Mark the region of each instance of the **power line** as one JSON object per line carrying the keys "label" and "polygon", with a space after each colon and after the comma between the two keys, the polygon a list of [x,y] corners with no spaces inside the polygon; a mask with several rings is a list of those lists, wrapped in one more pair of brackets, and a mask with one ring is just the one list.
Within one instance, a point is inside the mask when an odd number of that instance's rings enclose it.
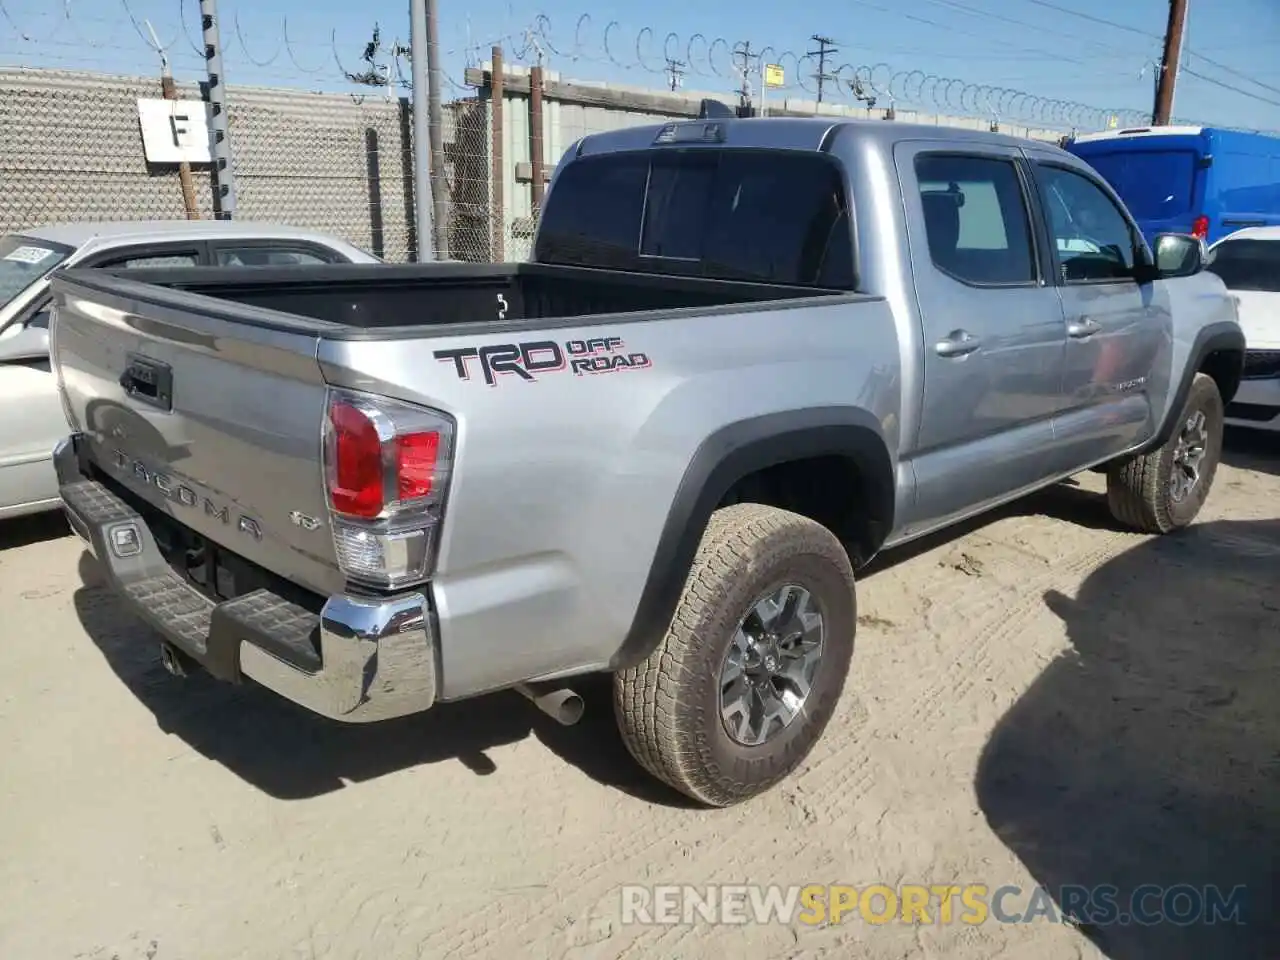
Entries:
{"label": "power line", "polygon": [[[972,37],[990,43],[995,39],[988,34],[969,31],[931,19],[865,0],[853,0],[860,6],[940,29],[950,34]],[[1061,62],[1067,62],[1088,66],[1085,60],[1065,55],[1060,51],[1052,51],[1041,48],[1002,44],[1006,48],[1026,51]]]}
{"label": "power line", "polygon": [[1080,12],[1047,0],[1023,0],[1023,2],[1029,3],[1111,28],[1134,34],[1148,39],[1163,40],[1162,36],[1158,34],[1096,16]]}
{"label": "power line", "polygon": [[[972,7],[954,0],[924,0],[927,2],[962,12],[977,17],[1037,31],[1044,30],[1043,26],[993,12]],[[1086,43],[1111,52],[1131,56],[1132,50],[1121,47],[1092,38],[1085,37],[1079,34],[1069,34],[1055,30],[1055,36]]]}
{"label": "power line", "polygon": [[1184,67],[1182,73],[1221,88],[1259,101],[1273,106],[1280,107],[1280,100],[1274,100],[1210,77],[1188,68]]}
{"label": "power line", "polygon": [[826,71],[827,57],[838,52],[838,48],[833,46],[834,42],[831,38],[822,35],[814,34],[809,38],[820,46],[818,51],[808,51],[807,56],[818,56],[818,72],[813,76],[817,83],[817,90],[816,99],[820,104],[823,100],[824,84],[828,81],[835,81],[836,77]]}
{"label": "power line", "polygon": [[1280,94],[1280,88],[1257,80],[1251,76],[1227,65],[1191,50],[1191,55],[1229,74],[1244,80],[1256,86],[1273,93]]}

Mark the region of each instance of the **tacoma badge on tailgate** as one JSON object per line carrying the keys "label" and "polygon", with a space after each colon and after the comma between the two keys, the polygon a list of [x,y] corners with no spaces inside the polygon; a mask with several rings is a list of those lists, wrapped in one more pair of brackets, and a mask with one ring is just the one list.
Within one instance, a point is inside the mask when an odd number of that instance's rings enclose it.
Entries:
{"label": "tacoma badge on tailgate", "polygon": [[131,457],[119,450],[113,450],[112,462],[117,471],[125,475],[129,475],[158,490],[172,503],[189,508],[203,507],[205,516],[215,519],[227,526],[234,525],[237,530],[259,540],[263,537],[259,523],[251,517],[241,514],[232,515],[228,506],[216,504],[211,498],[199,494],[190,486],[165,474],[152,470],[139,459]]}
{"label": "tacoma badge on tailgate", "polygon": [[647,368],[652,365],[648,355],[642,352],[628,352],[623,339],[616,337],[603,337],[584,340],[570,340],[563,343],[547,340],[500,344],[434,351],[435,358],[442,362],[452,362],[459,379],[470,380],[469,360],[478,359],[485,383],[496,387],[498,374],[514,375],[526,381],[535,381],[538,374],[560,372],[566,369],[578,376]]}

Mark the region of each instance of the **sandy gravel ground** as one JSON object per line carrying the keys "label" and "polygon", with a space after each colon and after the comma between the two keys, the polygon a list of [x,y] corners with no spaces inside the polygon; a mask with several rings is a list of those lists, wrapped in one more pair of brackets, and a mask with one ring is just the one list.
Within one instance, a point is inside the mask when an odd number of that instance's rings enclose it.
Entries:
{"label": "sandy gravel ground", "polygon": [[1199,526],[1182,537],[1156,540],[1116,531],[1097,495],[1100,478],[1090,474],[957,534],[885,560],[861,582],[859,651],[843,708],[802,773],[765,797],[727,812],[694,811],[638,774],[623,751],[602,692],[591,690],[586,721],[560,729],[514,695],[500,695],[368,729],[324,723],[257,689],[171,679],[159,666],[153,637],[121,612],[76,541],[56,521],[10,524],[0,532],[0,956],[7,960],[236,960],[240,958],[726,958],[1136,958],[1275,957],[1280,945],[1274,910],[1255,909],[1248,927],[1022,924],[869,925],[856,916],[824,926],[623,925],[619,889],[626,883],[967,883],[1031,885],[1246,884],[1256,908],[1276,905],[1280,815],[1280,443],[1235,438]]}

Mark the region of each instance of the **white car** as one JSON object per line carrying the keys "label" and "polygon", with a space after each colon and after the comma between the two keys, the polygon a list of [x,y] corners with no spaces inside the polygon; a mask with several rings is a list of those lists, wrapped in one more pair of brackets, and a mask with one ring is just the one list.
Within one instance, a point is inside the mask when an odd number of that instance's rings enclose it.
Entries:
{"label": "white car", "polygon": [[338,238],[288,226],[236,221],[186,220],[55,224],[0,236],[0,519],[54,509],[60,504],[52,461],[53,446],[66,434],[67,425],[49,359],[49,274],[58,267],[158,268],[208,265],[277,266],[317,263],[379,263],[380,259]]}
{"label": "white car", "polygon": [[1246,354],[1243,377],[1239,390],[1226,412],[1226,422],[1231,425],[1280,432],[1280,226],[1244,228],[1222,239],[1209,248],[1208,269],[1220,277],[1237,302],[1240,323],[1246,336]]}

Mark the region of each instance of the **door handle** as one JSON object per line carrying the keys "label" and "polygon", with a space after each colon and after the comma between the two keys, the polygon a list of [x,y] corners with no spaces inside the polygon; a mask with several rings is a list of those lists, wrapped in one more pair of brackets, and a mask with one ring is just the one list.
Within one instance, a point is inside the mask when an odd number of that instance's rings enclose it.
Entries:
{"label": "door handle", "polygon": [[1067,323],[1067,333],[1070,338],[1081,339],[1088,338],[1101,330],[1100,325],[1088,317],[1082,317],[1077,320]]}
{"label": "door handle", "polygon": [[165,411],[171,410],[173,387],[172,368],[167,364],[131,354],[127,358],[127,367],[118,380],[129,397]]}
{"label": "door handle", "polygon": [[946,358],[961,357],[976,351],[981,347],[981,339],[964,330],[954,330],[946,338],[935,343],[935,350],[938,355]]}

